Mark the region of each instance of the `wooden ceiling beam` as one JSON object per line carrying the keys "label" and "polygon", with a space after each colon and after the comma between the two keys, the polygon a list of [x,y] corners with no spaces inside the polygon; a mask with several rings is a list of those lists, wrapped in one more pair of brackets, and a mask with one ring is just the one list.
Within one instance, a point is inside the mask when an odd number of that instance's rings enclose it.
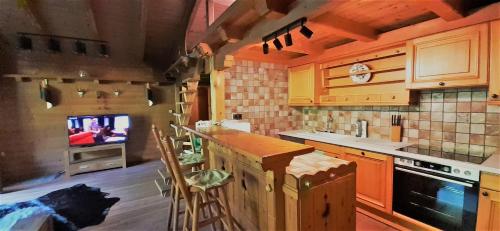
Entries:
{"label": "wooden ceiling beam", "polygon": [[292,67],[314,62],[318,62],[319,63],[334,60],[377,50],[384,49],[391,46],[398,46],[404,44],[407,40],[438,33],[441,32],[482,23],[495,20],[500,20],[500,3],[495,3],[474,12],[471,12],[467,17],[449,22],[438,18],[398,29],[380,34],[378,40],[371,42],[363,42],[357,41],[327,49],[323,53],[316,55],[308,55],[293,59],[287,64]]}
{"label": "wooden ceiling beam", "polygon": [[265,62],[277,63],[284,64],[288,62],[291,58],[285,55],[278,52],[270,52],[269,54],[265,55],[260,51],[251,50],[245,49],[246,50],[241,50],[235,53],[234,56],[236,58],[241,58],[247,60],[251,60]]}
{"label": "wooden ceiling beam", "polygon": [[280,1],[272,0],[255,0],[255,3],[254,7],[257,12],[262,16],[271,19],[276,19],[282,17],[288,13],[290,4],[296,1],[297,0],[278,0]]}
{"label": "wooden ceiling beam", "polygon": [[[378,33],[375,29],[363,24],[347,19],[334,15],[330,13],[325,13],[313,19],[311,19],[309,23],[319,24],[318,27],[323,26],[328,27],[324,29],[327,30],[331,33],[339,36],[353,39],[365,42],[373,41],[378,38]],[[324,31],[316,31],[320,33]]]}
{"label": "wooden ceiling beam", "polygon": [[442,18],[447,21],[451,21],[459,19],[464,17],[464,4],[463,0],[426,0],[421,3],[425,6],[425,7]]}
{"label": "wooden ceiling beam", "polygon": [[37,12],[35,4],[31,1],[20,1],[23,3],[18,3],[18,7],[25,11],[26,14],[34,27],[35,27],[39,30],[44,33],[47,33],[47,29],[45,24],[42,19],[39,13]]}
{"label": "wooden ceiling beam", "polygon": [[[215,69],[220,70],[226,68],[222,65],[226,55],[230,55],[240,49],[247,46],[262,42],[262,37],[291,23],[303,17],[313,17],[324,13],[330,9],[331,4],[336,1],[324,0],[316,0],[314,1],[300,1],[295,4],[291,4],[295,6],[284,16],[278,19],[269,19],[261,16],[253,25],[250,29],[247,30],[243,39],[236,43],[227,43],[216,50],[214,50],[215,54]],[[247,12],[255,5],[251,4],[244,0],[238,0],[220,17],[216,21],[209,29],[207,36],[212,38],[211,30],[214,30],[213,27],[226,23],[230,23],[228,20],[236,16],[232,14],[242,14],[242,12]],[[240,7],[237,12],[232,12],[238,8],[236,7]],[[210,39],[206,37],[205,41]],[[245,6],[242,4],[250,4]]]}
{"label": "wooden ceiling beam", "polygon": [[90,29],[94,35],[94,39],[100,39],[100,35],[97,23],[96,22],[96,16],[95,18],[96,12],[96,2],[95,4],[94,0],[89,0],[91,1],[86,1],[87,3],[87,17]]}
{"label": "wooden ceiling beam", "polygon": [[230,28],[222,26],[221,26],[217,28],[217,31],[221,40],[224,42],[229,43],[235,43],[243,39],[244,34],[243,30],[242,30],[238,28]]}

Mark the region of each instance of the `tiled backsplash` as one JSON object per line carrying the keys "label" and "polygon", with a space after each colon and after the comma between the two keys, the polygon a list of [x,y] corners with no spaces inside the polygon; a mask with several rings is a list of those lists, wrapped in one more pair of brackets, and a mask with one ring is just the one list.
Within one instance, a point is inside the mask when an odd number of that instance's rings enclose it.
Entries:
{"label": "tiled backsplash", "polygon": [[242,60],[236,60],[236,65],[225,71],[225,119],[232,119],[232,113],[241,113],[244,121],[249,121],[252,126],[252,132],[263,135],[276,136],[279,131],[298,129],[302,127],[303,121],[301,108],[295,108],[289,107],[287,103],[288,95],[287,69],[285,65]]}
{"label": "tiled backsplash", "polygon": [[453,89],[426,91],[421,91],[419,105],[409,106],[389,106],[337,107],[309,107],[303,109],[304,117],[304,127],[309,128],[314,128],[325,131],[329,112],[334,117],[333,128],[336,133],[354,135],[354,129],[353,125],[357,119],[368,121],[368,138],[390,140],[391,115],[402,114],[403,141],[417,143],[421,149],[429,149],[435,151],[453,152],[477,156],[487,156],[500,150],[500,106],[486,105],[487,89],[465,89]]}

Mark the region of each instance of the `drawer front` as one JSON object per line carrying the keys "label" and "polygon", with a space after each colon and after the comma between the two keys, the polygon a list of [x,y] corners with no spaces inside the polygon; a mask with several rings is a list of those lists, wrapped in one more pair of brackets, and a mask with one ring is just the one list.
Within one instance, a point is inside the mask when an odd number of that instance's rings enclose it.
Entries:
{"label": "drawer front", "polygon": [[357,149],[349,148],[345,148],[343,149],[345,153],[356,155],[379,160],[383,160],[384,161],[388,159],[390,157],[385,155],[371,152]]}
{"label": "drawer front", "polygon": [[380,101],[381,98],[380,95],[372,94],[369,95],[364,95],[356,96],[356,102],[360,103],[364,103],[369,104],[381,102]]}
{"label": "drawer front", "polygon": [[329,144],[308,140],[306,140],[305,143],[306,145],[310,145],[314,147],[315,147],[315,149],[326,152],[330,154],[336,154],[335,157],[339,157],[343,152],[343,147],[335,145]]}
{"label": "drawer front", "polygon": [[122,167],[122,160],[120,159],[115,159],[113,160],[109,160],[103,161],[99,163],[98,162],[98,167],[101,169],[115,168]]}
{"label": "drawer front", "polygon": [[395,104],[399,103],[407,105],[409,103],[410,99],[410,94],[405,92],[406,93],[389,93],[381,95],[381,102],[384,103]]}
{"label": "drawer front", "polygon": [[99,167],[97,163],[80,163],[76,164],[71,164],[70,167],[70,173],[73,174],[88,172],[93,171],[99,170]]}
{"label": "drawer front", "polygon": [[355,103],[356,96],[348,95],[346,96],[337,96],[336,99],[339,104],[351,104]]}
{"label": "drawer front", "polygon": [[320,104],[322,104],[335,103],[336,101],[336,97],[334,96],[322,95],[324,96],[320,96]]}

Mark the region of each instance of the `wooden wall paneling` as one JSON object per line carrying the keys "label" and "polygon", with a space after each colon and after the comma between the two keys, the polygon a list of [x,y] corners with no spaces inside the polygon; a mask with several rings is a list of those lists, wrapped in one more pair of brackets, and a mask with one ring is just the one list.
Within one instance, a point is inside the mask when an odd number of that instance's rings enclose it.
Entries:
{"label": "wooden wall paneling", "polygon": [[[63,170],[62,153],[67,147],[66,116],[72,115],[127,113],[131,116],[131,130],[129,140],[127,144],[128,157],[131,162],[158,158],[154,142],[149,136],[150,125],[153,121],[162,129],[170,132],[168,122],[174,119],[167,111],[174,108],[173,86],[152,86],[154,95],[158,104],[152,107],[147,106],[145,96],[145,90],[143,85],[128,85],[124,83],[97,84],[90,82],[60,83],[49,81],[49,85],[57,105],[48,111],[39,97],[38,81],[30,82],[16,82],[11,79],[0,79],[0,103],[1,107],[0,122],[0,152],[4,152],[5,156],[1,158],[4,183],[10,183],[47,174],[51,174]],[[87,92],[81,99],[76,92],[76,88],[86,88]],[[122,92],[118,97],[113,95],[114,89],[118,89]],[[96,91],[103,91],[102,98],[97,98]]]}

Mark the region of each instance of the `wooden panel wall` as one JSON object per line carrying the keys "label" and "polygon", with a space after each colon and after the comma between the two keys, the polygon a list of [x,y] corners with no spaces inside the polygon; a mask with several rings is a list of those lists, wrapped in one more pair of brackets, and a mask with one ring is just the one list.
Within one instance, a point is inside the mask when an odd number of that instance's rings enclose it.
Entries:
{"label": "wooden panel wall", "polygon": [[[150,126],[152,122],[158,124],[162,129],[167,130],[169,121],[174,119],[167,110],[174,109],[174,91],[173,86],[151,86],[158,104],[148,108],[146,102],[144,85],[128,85],[124,83],[98,84],[91,82],[60,83],[48,82],[57,105],[51,109],[46,109],[45,104],[39,97],[38,81],[28,82],[17,82],[12,79],[0,78],[0,165],[4,183],[10,183],[63,170],[62,154],[67,146],[66,116],[71,115],[120,113],[130,114],[132,125],[130,139],[127,144],[128,158],[129,162],[135,162],[147,159],[157,159],[158,155],[155,145],[150,133]],[[86,95],[81,98],[77,95],[76,88],[88,89]],[[123,92],[117,97],[112,94],[115,88]],[[96,96],[96,91],[101,91],[103,95],[99,100]]]}

